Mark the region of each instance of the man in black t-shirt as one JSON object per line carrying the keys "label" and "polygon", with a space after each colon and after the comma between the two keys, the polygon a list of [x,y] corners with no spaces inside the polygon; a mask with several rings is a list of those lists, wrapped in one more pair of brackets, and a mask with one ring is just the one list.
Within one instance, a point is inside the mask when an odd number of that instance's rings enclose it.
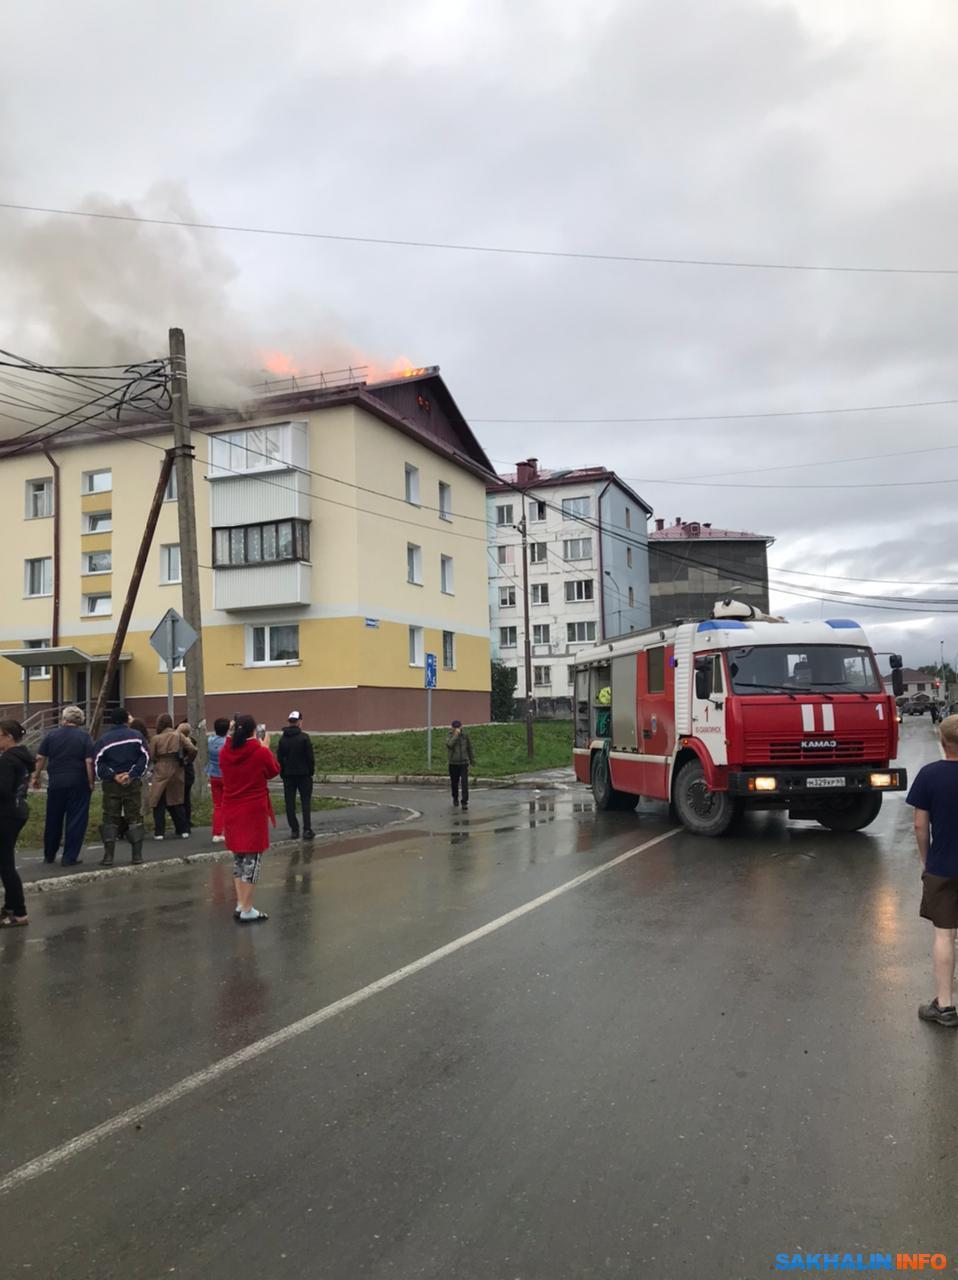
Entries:
{"label": "man in black t-shirt", "polygon": [[914,807],[914,827],[922,868],[923,890],[920,915],[934,924],[933,965],[937,996],[928,1004],[919,1007],[919,1018],[952,1028],[958,1028],[958,1014],[954,1002],[955,946],[958,933],[958,715],[951,715],[940,722],[939,735],[945,758],[924,766],[917,775],[907,796],[907,803]]}

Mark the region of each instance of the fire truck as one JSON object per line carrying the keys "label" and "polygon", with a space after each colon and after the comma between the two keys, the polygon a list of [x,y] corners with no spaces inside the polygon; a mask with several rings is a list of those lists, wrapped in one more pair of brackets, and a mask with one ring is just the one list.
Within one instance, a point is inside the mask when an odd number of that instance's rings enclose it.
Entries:
{"label": "fire truck", "polygon": [[[745,809],[786,809],[790,818],[815,820],[837,833],[861,830],[878,817],[884,792],[904,790],[907,772],[893,765],[899,742],[895,695],[885,691],[875,656],[859,623],[844,619],[799,623],[760,614],[750,606],[729,600],[717,602],[709,619],[681,622],[604,641],[579,653],[575,662],[575,769],[578,780],[591,786],[597,808],[632,810],[640,797],[669,801],[682,824],[695,834],[721,836]],[[902,684],[901,657],[890,655],[894,689]]]}

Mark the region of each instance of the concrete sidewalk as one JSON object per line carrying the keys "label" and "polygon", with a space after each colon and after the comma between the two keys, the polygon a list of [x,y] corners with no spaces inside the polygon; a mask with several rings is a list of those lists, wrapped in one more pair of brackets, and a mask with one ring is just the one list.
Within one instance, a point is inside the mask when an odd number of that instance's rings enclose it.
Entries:
{"label": "concrete sidewalk", "polygon": [[[223,843],[213,843],[211,827],[195,827],[188,838],[178,837],[169,830],[165,839],[160,842],[148,834],[144,844],[144,863],[135,867],[130,862],[130,844],[124,839],[118,840],[116,848],[116,866],[102,869],[99,865],[103,847],[101,843],[85,844],[79,863],[72,866],[45,863],[40,849],[18,849],[17,866],[27,892],[45,892],[118,875],[139,874],[150,869],[182,868],[184,864],[209,861],[233,856]],[[342,808],[313,812],[314,841],[291,840],[284,821],[271,831],[271,848],[292,848],[303,844],[312,845],[339,836],[373,831],[417,818],[419,810],[397,805],[347,801]]]}

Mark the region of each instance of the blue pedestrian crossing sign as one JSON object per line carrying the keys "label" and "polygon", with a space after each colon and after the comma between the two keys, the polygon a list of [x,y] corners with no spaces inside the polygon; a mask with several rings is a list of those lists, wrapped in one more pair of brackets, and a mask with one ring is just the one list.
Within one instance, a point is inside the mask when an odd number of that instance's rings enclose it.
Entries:
{"label": "blue pedestrian crossing sign", "polygon": [[437,686],[437,654],[428,652],[425,656],[425,682],[424,687],[427,689],[435,689]]}

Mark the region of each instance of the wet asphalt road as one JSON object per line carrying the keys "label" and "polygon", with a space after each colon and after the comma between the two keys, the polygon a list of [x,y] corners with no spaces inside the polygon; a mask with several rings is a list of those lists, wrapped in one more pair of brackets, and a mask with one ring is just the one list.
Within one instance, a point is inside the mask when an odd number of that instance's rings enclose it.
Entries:
{"label": "wet asphalt road", "polygon": [[[917,919],[918,871],[904,799],[888,798],[879,822],[862,835],[837,837],[814,825],[758,815],[722,842],[675,834],[175,1100],[70,1158],[62,1144],[197,1072],[674,828],[664,807],[646,806],[636,815],[594,815],[587,793],[476,792],[469,815],[452,815],[439,794],[388,789],[388,799],[425,809],[425,818],[389,831],[270,859],[257,897],[272,919],[260,928],[233,924],[229,870],[221,864],[43,895],[29,929],[0,938],[0,1178],[52,1150],[48,1169],[0,1196],[3,1275],[106,1280],[169,1276],[223,1280],[283,1277],[577,1280],[581,1277],[762,1277],[778,1252],[943,1250],[958,1271],[958,1035],[918,1023],[915,1006],[929,995],[929,927]],[[912,770],[937,754],[930,724],[909,721],[901,760]]]}

